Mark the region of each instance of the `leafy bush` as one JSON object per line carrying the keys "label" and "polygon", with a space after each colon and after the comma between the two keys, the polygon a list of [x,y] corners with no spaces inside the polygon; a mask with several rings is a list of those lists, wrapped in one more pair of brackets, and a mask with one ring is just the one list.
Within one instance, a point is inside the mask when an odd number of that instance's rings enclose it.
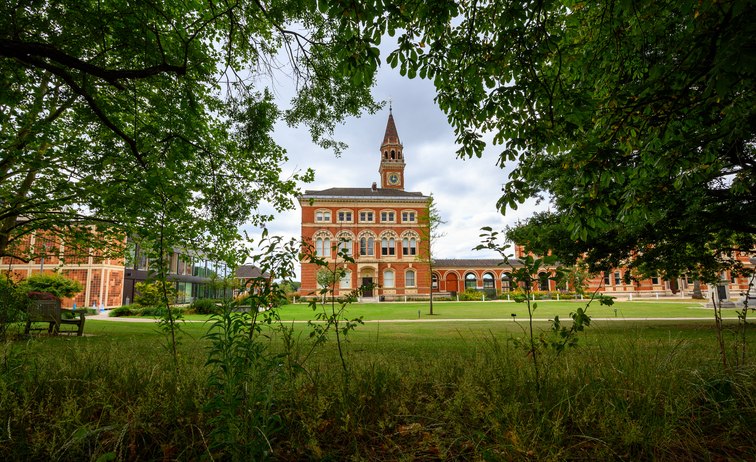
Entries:
{"label": "leafy bush", "polygon": [[135,296],[134,302],[138,305],[146,307],[150,306],[163,305],[163,286],[165,283],[165,288],[170,303],[174,303],[177,299],[178,294],[174,284],[161,281],[150,283],[144,282],[135,284],[135,288],[140,294]]}
{"label": "leafy bush", "polygon": [[214,314],[218,311],[218,307],[215,302],[209,299],[197,299],[191,304],[190,309],[194,311],[194,313],[199,314],[205,315]]}
{"label": "leafy bush", "polygon": [[468,289],[464,292],[459,294],[459,301],[481,301],[483,298],[483,292],[478,292],[473,289]]}
{"label": "leafy bush", "polygon": [[23,281],[19,284],[25,292],[45,292],[50,293],[55,297],[59,299],[70,298],[84,290],[84,286],[79,282],[68,278],[58,273],[50,274],[34,274]]}
{"label": "leafy bush", "polygon": [[132,310],[130,306],[121,306],[114,309],[109,312],[109,317],[114,317],[133,316],[137,314]]}
{"label": "leafy bush", "polygon": [[59,299],[52,294],[53,293],[48,292],[31,291],[26,294],[30,300],[56,300]]}
{"label": "leafy bush", "polygon": [[[137,313],[140,316],[161,317],[166,316],[168,312],[166,308],[161,306],[147,306],[138,310]],[[175,316],[183,313],[183,309],[179,307],[171,307],[171,313]]]}
{"label": "leafy bush", "polygon": [[0,275],[0,335],[4,341],[9,328],[14,323],[23,321],[29,301],[29,299],[23,289],[6,274]]}

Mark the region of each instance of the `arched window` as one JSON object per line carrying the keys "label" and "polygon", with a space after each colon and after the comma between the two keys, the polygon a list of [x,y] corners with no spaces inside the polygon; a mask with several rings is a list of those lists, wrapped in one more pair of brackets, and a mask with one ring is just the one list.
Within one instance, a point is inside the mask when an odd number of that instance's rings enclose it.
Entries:
{"label": "arched window", "polygon": [[413,270],[408,270],[405,274],[405,287],[415,287],[415,271]]}
{"label": "arched window", "polygon": [[389,288],[393,288],[394,286],[394,272],[389,270],[385,270],[383,274],[383,278],[384,282],[383,287]]}
{"label": "arched window", "polygon": [[340,281],[340,288],[342,289],[346,289],[351,288],[351,272],[347,270],[344,274]]}
{"label": "arched window", "polygon": [[384,159],[388,159],[388,151],[384,151]]}
{"label": "arched window", "polygon": [[352,244],[351,240],[346,240],[348,241],[340,241],[339,244],[339,251],[340,253],[344,253],[344,252],[348,255],[352,256]]}
{"label": "arched window", "polygon": [[548,274],[544,272],[542,272],[538,274],[539,290],[544,291],[548,291],[550,290],[549,283]]}
{"label": "arched window", "polygon": [[326,256],[330,256],[330,239],[328,238],[322,239],[324,238],[318,238],[316,241],[316,255],[322,257]]}
{"label": "arched window", "polygon": [[395,159],[395,150],[392,149],[391,152],[391,157],[390,157],[391,159]]}
{"label": "arched window", "polygon": [[416,240],[413,236],[413,238],[404,238],[403,241],[403,255],[416,255]]}
{"label": "arched window", "polygon": [[485,273],[483,276],[483,288],[486,289],[493,289],[495,288],[494,277],[491,273]]}
{"label": "arched window", "polygon": [[473,273],[467,273],[465,276],[465,289],[472,289],[474,290],[477,286],[477,278],[475,274]]}
{"label": "arched window", "polygon": [[382,240],[382,255],[387,255],[391,256],[395,255],[395,239],[393,238],[385,238],[385,236]]}
{"label": "arched window", "polygon": [[436,274],[433,274],[432,277],[432,288],[435,290],[439,289],[438,288],[438,278]]}
{"label": "arched window", "polygon": [[502,276],[502,292],[507,291],[511,291],[512,289],[512,281],[510,273],[503,273]]}
{"label": "arched window", "polygon": [[363,237],[360,240],[360,255],[365,256],[374,256],[374,242],[372,237],[367,238]]}

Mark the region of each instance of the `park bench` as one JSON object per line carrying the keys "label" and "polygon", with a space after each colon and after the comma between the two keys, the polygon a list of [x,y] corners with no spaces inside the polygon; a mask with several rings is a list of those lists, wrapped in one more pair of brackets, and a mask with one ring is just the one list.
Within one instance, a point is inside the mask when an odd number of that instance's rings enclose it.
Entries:
{"label": "park bench", "polygon": [[[82,336],[85,322],[86,309],[62,309],[60,300],[36,300],[29,306],[25,334],[30,333],[32,323],[48,323],[48,333],[58,334],[61,330],[61,325],[78,325],[77,336]],[[73,319],[66,319],[62,316],[67,313],[75,314]],[[43,328],[32,330],[45,330]],[[67,332],[74,332],[72,330]]]}

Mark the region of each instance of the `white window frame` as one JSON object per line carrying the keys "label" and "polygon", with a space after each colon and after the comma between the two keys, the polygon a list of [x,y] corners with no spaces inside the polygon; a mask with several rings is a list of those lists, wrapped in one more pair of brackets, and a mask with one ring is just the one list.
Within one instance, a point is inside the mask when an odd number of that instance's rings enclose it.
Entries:
{"label": "white window frame", "polygon": [[[383,286],[386,288],[394,288],[395,286],[395,275],[394,271],[390,270],[384,270],[383,275],[383,282],[384,282]],[[387,275],[391,275],[390,277],[390,281],[387,282],[386,277]]]}
{"label": "white window frame", "polygon": [[[405,286],[408,287],[416,287],[416,271],[411,269],[406,271],[405,276]],[[409,280],[411,274],[411,284]]]}
{"label": "white window frame", "polygon": [[347,270],[346,271],[343,277],[341,278],[340,283],[340,288],[343,289],[347,289],[351,288],[351,271]]}

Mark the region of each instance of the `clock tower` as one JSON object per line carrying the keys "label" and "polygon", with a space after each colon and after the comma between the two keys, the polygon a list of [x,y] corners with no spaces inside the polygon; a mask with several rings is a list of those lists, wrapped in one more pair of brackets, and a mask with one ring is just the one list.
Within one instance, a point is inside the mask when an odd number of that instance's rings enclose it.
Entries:
{"label": "clock tower", "polygon": [[381,156],[381,160],[379,168],[379,172],[381,176],[381,188],[404,190],[404,170],[405,166],[403,154],[403,146],[399,139],[392,113],[391,107],[384,138],[380,148]]}

